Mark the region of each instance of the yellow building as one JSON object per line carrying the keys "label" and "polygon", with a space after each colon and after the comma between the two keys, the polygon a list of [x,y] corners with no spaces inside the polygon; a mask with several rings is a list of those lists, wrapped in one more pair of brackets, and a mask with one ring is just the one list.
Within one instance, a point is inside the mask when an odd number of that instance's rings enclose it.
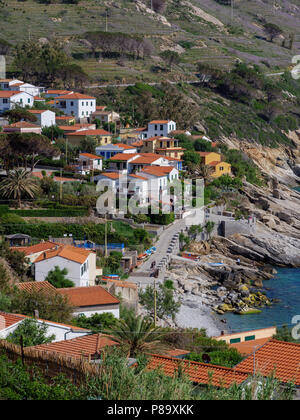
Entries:
{"label": "yellow building", "polygon": [[71,133],[67,134],[66,137],[70,144],[75,145],[80,145],[81,140],[85,139],[87,136],[95,138],[97,142],[97,146],[108,145],[106,144],[111,144],[113,135],[110,133],[104,130],[100,129],[95,129],[97,130],[84,130]]}
{"label": "yellow building", "polygon": [[199,152],[202,162],[206,165],[211,166],[214,168],[214,172],[212,173],[212,177],[216,178],[221,176],[224,175],[231,175],[231,166],[229,163],[222,161],[221,155],[217,153],[213,152]]}

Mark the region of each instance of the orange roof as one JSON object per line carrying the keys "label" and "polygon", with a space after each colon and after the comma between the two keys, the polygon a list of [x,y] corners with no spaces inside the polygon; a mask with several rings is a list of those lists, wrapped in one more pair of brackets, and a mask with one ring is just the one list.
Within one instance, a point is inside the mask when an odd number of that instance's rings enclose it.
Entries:
{"label": "orange roof", "polygon": [[112,136],[112,134],[102,129],[98,129],[92,130],[93,129],[88,129],[86,130],[78,131],[73,133],[67,134],[70,136]]}
{"label": "orange roof", "polygon": [[119,300],[107,291],[101,286],[94,286],[90,287],[83,287],[56,289],[62,294],[68,298],[71,305],[75,307],[81,307],[94,306],[114,304],[119,304],[120,302]]}
{"label": "orange roof", "polygon": [[214,162],[210,162],[208,165],[216,167],[216,166],[220,164],[224,164],[231,165],[226,162],[222,161],[212,161]]}
{"label": "orange roof", "polygon": [[137,156],[139,156],[139,154],[133,153],[135,154],[127,153],[119,153],[110,158],[111,161],[127,161]]}
{"label": "orange roof", "polygon": [[[53,179],[56,182],[79,182],[79,180],[77,179],[54,176]],[[30,175],[36,177],[40,179],[43,179],[44,177],[42,173],[43,172],[34,172]]]}
{"label": "orange roof", "polygon": [[40,127],[34,124],[24,121],[21,121],[14,123],[7,126],[4,128],[40,128]]}
{"label": "orange roof", "polygon": [[24,93],[25,92],[15,91],[0,91],[0,97],[3,98],[9,98],[16,95]]}
{"label": "orange roof", "polygon": [[205,157],[212,153],[213,152],[198,152],[198,153],[201,157]]}
{"label": "orange roof", "polygon": [[45,99],[39,96],[34,96],[34,100],[37,101],[45,101]]}
{"label": "orange roof", "polygon": [[113,283],[117,286],[119,287],[128,288],[137,289],[137,285],[134,283],[126,281],[123,281],[111,279],[105,278],[106,279],[101,278],[103,279],[101,280],[109,283]]}
{"label": "orange roof", "polygon": [[134,164],[150,164],[161,158],[163,156],[153,154],[149,154],[145,153],[146,154],[141,154],[140,157],[139,157],[132,162]]}
{"label": "orange roof", "polygon": [[57,249],[53,251],[49,251],[42,254],[35,260],[35,263],[38,263],[44,260],[56,257],[60,257],[81,264],[83,264],[87,259],[91,253],[91,251],[83,250],[85,249],[78,248],[68,245],[64,246],[61,246],[57,247]]}
{"label": "orange roof", "polygon": [[107,346],[113,346],[117,343],[101,334],[94,334],[92,335],[86,335],[81,337],[75,338],[68,340],[35,346],[30,348],[38,350],[49,353],[54,353],[61,354],[78,359],[87,358]]}
{"label": "orange roof", "polygon": [[135,149],[134,147],[126,144],[121,143],[117,143],[116,145],[115,143],[115,146],[125,149]]}
{"label": "orange roof", "polygon": [[48,89],[46,93],[47,94],[56,95],[54,94],[63,95],[70,93],[70,94],[74,92],[66,90],[58,90],[52,89]]}
{"label": "orange roof", "polygon": [[27,111],[33,114],[41,114],[45,112],[50,111],[46,109],[47,110],[29,110]]}
{"label": "orange roof", "polygon": [[174,357],[183,356],[191,353],[191,351],[179,349],[174,349],[167,351],[165,355],[166,356],[170,357]]}
{"label": "orange roof", "polygon": [[131,177],[143,180],[149,180],[147,178],[134,174],[129,174],[128,177]]}
{"label": "orange roof", "polygon": [[56,119],[61,120],[71,120],[75,118],[74,116],[56,116]]}
{"label": "orange roof", "polygon": [[108,106],[96,106],[96,110],[105,110],[107,107]]}
{"label": "orange roof", "polygon": [[159,177],[162,177],[168,175],[171,171],[175,169],[173,166],[151,166],[143,169],[142,172],[147,173],[147,174]]}
{"label": "orange roof", "polygon": [[46,242],[42,242],[38,244],[30,246],[20,247],[12,247],[9,249],[16,251],[24,253],[27,256],[37,253],[56,248],[57,246],[57,244],[53,242],[48,241]]}
{"label": "orange roof", "polygon": [[34,291],[40,291],[57,292],[57,290],[52,284],[47,281],[43,281],[37,282],[38,281],[35,281],[31,282],[17,283],[16,285],[18,289],[29,292]]}
{"label": "orange roof", "polygon": [[96,155],[88,153],[80,153],[80,156],[82,156],[86,157],[90,159],[96,160],[100,159],[104,159],[102,158],[104,157]]}
{"label": "orange roof", "polygon": [[131,144],[132,146],[139,147],[143,146],[143,141],[141,140],[136,142],[135,142]]}
{"label": "orange roof", "polygon": [[149,123],[150,124],[164,124],[169,123],[170,120],[154,120]]}
{"label": "orange roof", "polygon": [[253,353],[254,347],[259,346],[259,347],[267,343],[270,339],[270,337],[266,337],[260,339],[242,342],[240,343],[236,343],[230,344],[230,347],[236,348],[242,355],[247,356]]}
{"label": "orange roof", "polygon": [[66,125],[58,126],[61,130],[66,131],[74,131],[81,129],[90,129],[88,128],[92,125],[87,123],[85,124],[80,124]]}
{"label": "orange roof", "polygon": [[206,384],[211,384],[215,386],[220,386],[228,388],[235,383],[240,384],[244,382],[248,377],[248,373],[241,372],[235,369],[228,368],[186,360],[153,354],[148,364],[148,369],[154,370],[160,368],[165,375],[172,376],[177,372],[179,367],[182,367],[183,371],[193,383]]}
{"label": "orange roof", "polygon": [[162,138],[164,137],[158,136],[153,136],[155,137],[148,138],[143,140],[143,142],[144,142],[154,141]]}
{"label": "orange roof", "polygon": [[76,93],[72,93],[68,94],[65,95],[57,97],[59,98],[54,98],[57,99],[78,99],[76,100],[85,99],[96,99],[95,97],[84,94]]}
{"label": "orange roof", "polygon": [[119,173],[113,172],[108,172],[106,173],[102,173],[101,175],[111,179],[119,179],[121,175]]}
{"label": "orange roof", "polygon": [[[285,383],[292,382],[297,386],[300,386],[300,344],[284,342],[272,339],[258,349],[255,353],[255,367],[257,374],[258,372],[265,376],[270,376],[273,372],[277,379]],[[236,366],[237,369],[242,372],[253,373],[254,360],[254,356],[253,354]]]}
{"label": "orange roof", "polygon": [[[35,319],[33,318],[25,315],[8,313],[0,311],[0,317],[4,318],[5,324],[4,329],[10,326],[15,324],[24,319]],[[39,318],[36,320],[40,321],[57,325],[83,331],[87,331],[88,333],[88,330],[83,328],[77,327],[75,327],[72,325],[65,324]],[[1,321],[0,323],[0,330],[1,328]]]}

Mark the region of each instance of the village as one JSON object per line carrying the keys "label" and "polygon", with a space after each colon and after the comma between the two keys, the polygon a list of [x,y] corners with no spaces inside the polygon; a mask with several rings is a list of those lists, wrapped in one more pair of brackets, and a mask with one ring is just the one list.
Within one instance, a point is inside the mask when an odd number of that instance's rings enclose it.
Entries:
{"label": "village", "polygon": [[[273,303],[259,290],[263,280],[272,278],[274,271],[235,253],[225,254],[217,247],[233,235],[241,233],[252,234],[259,228],[254,212],[244,212],[239,207],[241,181],[218,143],[207,136],[180,129],[174,120],[152,120],[144,127],[131,127],[117,111],[97,103],[96,97],[73,91],[39,87],[17,79],[1,79],[0,84],[0,154],[1,168],[0,195],[1,263],[4,258],[10,262],[10,270],[5,264],[0,287],[0,347],[16,358],[21,355],[28,363],[37,362],[42,367],[59,357],[61,370],[68,375],[71,368],[80,371],[83,365],[93,376],[103,354],[113,348],[123,348],[130,366],[135,364],[139,350],[148,355],[147,369],[154,371],[159,368],[166,376],[175,377],[180,365],[193,385],[228,389],[234,385],[247,387],[259,379],[260,383],[273,375],[283,391],[292,383],[295,387],[293,395],[299,398],[300,376],[299,371],[300,345],[280,339],[280,330],[273,325],[251,330],[230,331],[221,315],[232,312],[246,317]],[[188,206],[174,192],[175,185],[185,185],[191,199]],[[201,181],[204,189],[198,210],[193,206],[197,181]],[[40,344],[26,335],[26,331],[43,329],[45,339]],[[129,328],[140,328],[141,338],[136,346]],[[187,312],[196,305],[198,310],[188,319]]]}

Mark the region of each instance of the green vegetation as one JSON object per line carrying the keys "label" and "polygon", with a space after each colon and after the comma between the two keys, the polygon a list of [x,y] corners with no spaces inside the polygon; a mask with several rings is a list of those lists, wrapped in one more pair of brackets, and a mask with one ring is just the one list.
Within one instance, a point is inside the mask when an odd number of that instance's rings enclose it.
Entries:
{"label": "green vegetation", "polygon": [[100,333],[106,330],[111,327],[116,325],[117,321],[117,320],[112,313],[103,313],[101,314],[94,314],[90,317],[86,317],[85,315],[78,315],[77,317],[73,318],[72,323],[76,326],[82,328],[84,328],[90,330],[94,333]]}
{"label": "green vegetation", "polygon": [[68,271],[66,268],[62,269],[59,268],[61,267],[55,266],[53,270],[49,271],[49,272],[45,280],[47,281],[51,284],[56,288],[70,288],[75,286],[74,282],[73,282],[67,278],[66,277],[68,273]]}
{"label": "green vegetation", "polygon": [[54,334],[50,335],[47,334],[48,330],[48,326],[45,324],[40,324],[34,319],[25,319],[10,335],[5,339],[13,344],[20,345],[22,342],[24,347],[34,346],[48,343],[52,342],[56,338]]}

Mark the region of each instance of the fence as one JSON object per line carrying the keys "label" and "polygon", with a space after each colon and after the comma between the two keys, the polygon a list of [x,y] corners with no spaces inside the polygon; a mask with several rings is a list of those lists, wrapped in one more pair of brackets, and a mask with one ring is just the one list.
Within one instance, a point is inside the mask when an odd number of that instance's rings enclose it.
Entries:
{"label": "fence", "polygon": [[10,361],[14,362],[18,360],[23,360],[24,365],[29,366],[37,366],[48,379],[52,378],[60,374],[64,374],[76,385],[85,381],[88,375],[95,376],[99,374],[99,367],[95,365],[91,365],[88,359],[80,358],[82,359],[77,359],[53,353],[49,353],[29,348],[24,348],[22,355],[21,347],[10,343],[5,340],[0,340],[0,353],[5,354]]}

